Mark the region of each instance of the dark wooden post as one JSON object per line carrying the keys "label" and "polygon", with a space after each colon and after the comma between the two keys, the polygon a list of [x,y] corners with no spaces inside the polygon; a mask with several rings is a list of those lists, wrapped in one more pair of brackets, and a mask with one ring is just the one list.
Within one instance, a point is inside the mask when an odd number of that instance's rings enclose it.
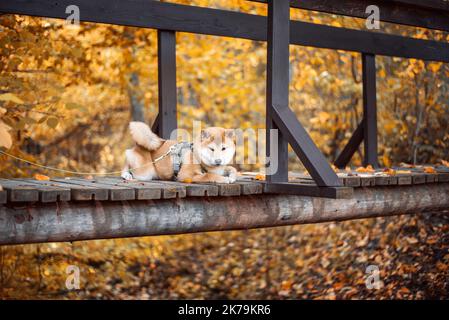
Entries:
{"label": "dark wooden post", "polygon": [[168,139],[173,130],[177,129],[177,99],[176,76],[176,34],[174,31],[158,30],[158,81],[159,103],[159,113],[154,124],[153,129],[157,132],[159,136],[165,139]]}
{"label": "dark wooden post", "polygon": [[[272,156],[277,158],[272,158],[269,165],[273,165],[273,161],[277,162],[277,171],[266,175],[267,182],[288,182],[288,144],[282,133],[275,124],[273,120],[273,105],[277,105],[288,109],[289,101],[289,67],[290,13],[289,15],[290,5],[289,0],[270,0],[268,1],[267,62],[267,86],[266,109],[266,128],[267,132],[266,141],[266,152],[267,158],[271,156],[272,143],[277,143],[277,155]],[[277,141],[270,141],[270,129],[277,129],[278,135]]]}
{"label": "dark wooden post", "polygon": [[362,56],[363,84],[363,109],[364,149],[364,158],[363,165],[371,165],[374,167],[379,167],[378,160],[377,121],[376,89],[376,74],[375,55],[363,53]]}

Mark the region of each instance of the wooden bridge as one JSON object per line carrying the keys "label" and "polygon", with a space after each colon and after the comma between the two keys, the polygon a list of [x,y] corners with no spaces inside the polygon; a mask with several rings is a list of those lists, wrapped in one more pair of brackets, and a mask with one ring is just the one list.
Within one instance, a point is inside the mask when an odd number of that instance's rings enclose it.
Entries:
{"label": "wooden bridge", "polygon": [[[0,195],[0,244],[11,244],[95,239],[242,229],[344,220],[411,213],[442,212],[449,208],[449,167],[437,167],[434,173],[427,173],[422,168],[414,169],[409,173],[403,168],[394,175],[380,171],[373,173],[343,172],[338,174],[340,181],[346,186],[344,194],[338,194],[339,199],[281,194],[273,194],[265,181],[254,180],[254,175],[243,174],[235,184],[190,184],[167,181],[125,181],[119,177],[105,177],[91,180],[78,178],[54,179],[43,181],[31,179],[0,179],[0,184],[4,190]],[[309,175],[290,173],[290,183],[299,186],[315,185]]]}
{"label": "wooden bridge", "polygon": [[[362,58],[363,84],[363,119],[346,146],[334,163],[337,168],[344,168],[360,145],[364,141],[364,165],[378,169],[376,86],[376,55],[382,55],[445,62],[449,62],[449,43],[418,39],[375,32],[346,29],[290,20],[290,6],[304,9],[356,17],[366,17],[366,7],[373,4],[379,7],[382,21],[445,31],[449,31],[449,2],[437,0],[344,0],[336,2],[321,0],[272,0],[259,2],[268,2],[268,17],[228,11],[144,0],[16,0],[0,2],[0,13],[7,13],[66,19],[68,6],[77,5],[81,11],[79,20],[158,29],[159,114],[153,128],[166,139],[177,126],[176,57],[176,31],[247,39],[267,42],[267,80],[266,129],[278,129],[279,135],[276,142],[267,136],[267,157],[271,155],[271,146],[276,144],[279,152],[270,159],[278,164],[278,171],[268,173],[263,183],[243,176],[238,183],[227,185],[204,185],[169,182],[124,182],[112,176],[92,181],[77,178],[40,181],[25,179],[0,181],[5,191],[0,192],[0,244],[5,244],[92,239],[252,228],[424,212],[449,210],[449,182],[447,168],[439,167],[426,171],[419,167],[404,173],[389,174],[382,171],[366,174],[354,172],[335,172],[289,107],[289,44],[359,52]],[[309,173],[309,175],[288,174],[288,147],[289,143]]]}

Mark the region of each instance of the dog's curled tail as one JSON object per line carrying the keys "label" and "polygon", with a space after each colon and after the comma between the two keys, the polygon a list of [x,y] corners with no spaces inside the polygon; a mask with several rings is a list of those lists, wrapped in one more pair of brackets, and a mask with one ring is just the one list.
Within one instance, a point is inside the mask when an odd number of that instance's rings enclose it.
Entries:
{"label": "dog's curled tail", "polygon": [[150,127],[146,123],[142,122],[132,121],[134,122],[130,122],[129,127],[132,138],[137,144],[151,151],[159,148],[163,144],[164,140],[159,137],[154,133],[152,132]]}

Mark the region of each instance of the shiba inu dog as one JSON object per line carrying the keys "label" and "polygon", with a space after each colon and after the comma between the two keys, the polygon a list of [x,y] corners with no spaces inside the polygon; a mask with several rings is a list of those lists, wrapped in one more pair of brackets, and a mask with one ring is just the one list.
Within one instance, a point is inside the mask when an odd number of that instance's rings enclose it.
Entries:
{"label": "shiba inu dog", "polygon": [[129,129],[136,146],[125,151],[126,163],[121,176],[127,180],[133,179],[142,180],[177,180],[183,182],[189,182],[198,183],[202,182],[231,183],[235,182],[237,175],[237,170],[229,165],[232,161],[236,150],[234,130],[217,127],[210,127],[202,130],[200,135],[196,138],[192,144],[180,143],[173,140],[164,140],[153,133],[148,125],[142,122],[130,122]]}

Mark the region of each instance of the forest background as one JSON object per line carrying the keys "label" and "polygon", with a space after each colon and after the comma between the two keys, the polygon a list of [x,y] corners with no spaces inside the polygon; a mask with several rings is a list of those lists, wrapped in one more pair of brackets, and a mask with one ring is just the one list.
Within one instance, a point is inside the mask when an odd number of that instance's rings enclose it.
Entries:
{"label": "forest background", "polygon": [[[370,219],[337,223],[202,234],[0,247],[0,298],[57,298],[134,299],[197,298],[449,298],[449,216],[436,214]],[[10,15],[1,15],[0,23],[0,135],[4,150],[28,160],[54,167],[72,170],[104,172],[120,170],[124,160],[122,152],[132,144],[127,131],[127,123],[132,119],[152,123],[157,113],[157,35],[155,30],[90,23],[70,27],[60,20]],[[230,38],[177,33],[178,122],[180,128],[190,130],[194,120],[210,125],[246,129],[261,129],[265,126],[266,43]],[[379,134],[379,161],[387,167],[401,163],[438,163],[449,158],[449,68],[447,64],[410,59],[376,57],[377,71]],[[361,58],[359,53],[290,46],[290,106],[329,160],[333,161],[360,121],[362,112]],[[355,29],[365,29],[364,20],[291,9],[292,19]],[[266,5],[240,0],[178,0],[173,2],[266,15]],[[0,178],[28,177],[40,174],[55,176],[55,172],[33,167],[0,155]],[[449,41],[448,33],[381,23],[379,31],[424,39]],[[81,271],[81,289],[68,291],[65,282],[67,265],[78,265]],[[377,290],[366,289],[366,267],[373,264],[379,267],[383,287]],[[290,151],[290,169],[303,170],[294,153]],[[241,165],[239,170],[258,170],[261,165]],[[354,156],[352,166],[360,166],[361,151]]]}

